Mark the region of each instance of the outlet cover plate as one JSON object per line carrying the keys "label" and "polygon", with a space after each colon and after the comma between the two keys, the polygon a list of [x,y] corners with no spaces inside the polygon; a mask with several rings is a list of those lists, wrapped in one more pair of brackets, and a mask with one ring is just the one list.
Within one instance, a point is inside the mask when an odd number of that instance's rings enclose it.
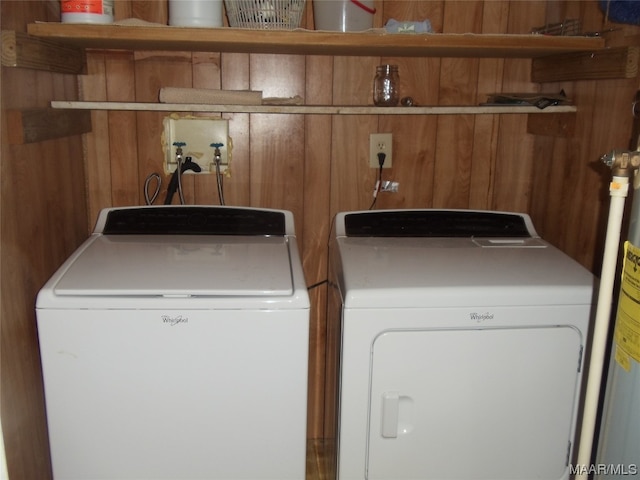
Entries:
{"label": "outlet cover plate", "polygon": [[370,136],[369,149],[370,153],[369,160],[369,167],[378,169],[380,168],[379,164],[378,153],[383,152],[385,155],[385,159],[383,168],[391,168],[393,159],[392,150],[392,133],[372,133]]}
{"label": "outlet cover plate", "polygon": [[[216,143],[223,144],[220,148],[221,158],[221,171],[225,171],[228,166],[229,141],[228,134],[228,120],[219,118],[170,116],[163,119],[164,134],[163,140],[164,162],[164,169],[167,174],[173,173],[177,169],[176,156],[176,147],[174,143],[181,142],[186,144],[183,148],[183,158],[192,157],[192,161],[198,164],[202,169],[201,173],[215,173],[214,157],[215,149],[209,145]],[[184,173],[195,173],[189,170]]]}

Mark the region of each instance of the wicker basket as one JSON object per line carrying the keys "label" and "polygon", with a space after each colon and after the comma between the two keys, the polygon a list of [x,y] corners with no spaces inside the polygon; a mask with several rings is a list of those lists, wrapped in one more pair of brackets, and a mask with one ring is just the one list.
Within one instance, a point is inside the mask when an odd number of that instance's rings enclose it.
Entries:
{"label": "wicker basket", "polygon": [[289,30],[298,28],[301,22],[303,12],[305,4],[305,0],[224,0],[227,16],[231,27],[247,28],[254,29],[284,29]]}

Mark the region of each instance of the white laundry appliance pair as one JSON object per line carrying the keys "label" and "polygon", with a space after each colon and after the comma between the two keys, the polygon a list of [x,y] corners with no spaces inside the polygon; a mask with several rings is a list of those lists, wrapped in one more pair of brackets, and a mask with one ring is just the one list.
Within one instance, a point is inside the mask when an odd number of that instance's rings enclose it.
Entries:
{"label": "white laundry appliance pair", "polygon": [[290,212],[250,208],[166,206],[102,210],[93,234],[62,266],[41,291],[36,302],[53,472],[55,480],[135,479],[298,480],[305,479],[306,446],[309,301]]}
{"label": "white laundry appliance pair", "polygon": [[503,212],[444,210],[342,212],[337,215],[330,244],[327,389],[325,431],[327,436],[329,477],[344,480],[465,480],[568,479],[575,448],[575,435],[593,299],[594,277],[585,269],[538,236],[528,216]]}

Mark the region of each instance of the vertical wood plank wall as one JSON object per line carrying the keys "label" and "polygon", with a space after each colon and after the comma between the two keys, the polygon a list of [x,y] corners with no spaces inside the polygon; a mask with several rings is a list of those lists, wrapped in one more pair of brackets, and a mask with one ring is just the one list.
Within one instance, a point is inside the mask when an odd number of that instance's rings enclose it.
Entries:
{"label": "vertical wood plank wall", "polygon": [[[597,163],[600,155],[614,148],[627,148],[631,129],[631,105],[639,79],[532,84],[529,80],[530,60],[426,58],[345,57],[137,51],[133,52],[92,52],[88,57],[88,75],[79,77],[80,97],[85,100],[156,102],[160,86],[262,90],[265,96],[301,96],[307,104],[371,105],[371,86],[376,64],[399,64],[402,93],[425,105],[478,104],[493,92],[565,92],[578,104],[575,133],[569,137],[528,135],[526,115],[391,116],[348,116],[227,114],[233,144],[232,177],[225,179],[226,204],[289,209],[295,216],[307,283],[311,285],[326,279],[327,241],[333,216],[339,211],[368,209],[377,172],[368,167],[368,135],[375,132],[393,132],[394,164],[383,176],[400,184],[399,193],[380,195],[375,208],[475,208],[529,212],[540,234],[598,274],[608,201],[606,187],[609,173]],[[162,171],[161,129],[164,112],[92,112],[92,134],[33,145],[7,147],[3,114],[1,167],[2,349],[2,420],[11,478],[40,480],[50,477],[47,439],[33,308],[37,291],[52,272],[88,234],[100,208],[144,204],[143,186],[146,175]],[[586,32],[607,27],[595,1],[377,0],[376,27],[390,19],[413,20],[428,18],[438,33],[527,33],[532,27],[569,18],[581,18]],[[76,77],[2,67],[2,108],[44,107],[51,100],[76,99]],[[326,287],[320,286],[310,291],[312,301],[309,438],[322,436]],[[28,22],[57,20],[57,0],[16,2],[2,0],[2,28],[24,31]],[[116,18],[134,17],[158,23],[167,23],[167,2],[154,0],[117,0]],[[185,177],[187,203],[216,204],[218,200],[212,176]],[[640,27],[616,25],[618,37],[638,38]],[[303,27],[314,27],[310,0]]]}
{"label": "vertical wood plank wall", "polygon": [[[0,301],[0,411],[8,471],[11,479],[38,480],[51,478],[49,450],[34,306],[36,294],[51,274],[87,235],[85,179],[81,136],[77,136],[23,145],[7,145],[7,109],[46,108],[55,97],[77,98],[77,80],[75,75],[65,75],[33,70],[1,67],[2,141],[0,161]],[[4,0],[0,4],[1,28],[25,32],[26,24],[35,20],[59,21],[59,2],[16,2]]]}

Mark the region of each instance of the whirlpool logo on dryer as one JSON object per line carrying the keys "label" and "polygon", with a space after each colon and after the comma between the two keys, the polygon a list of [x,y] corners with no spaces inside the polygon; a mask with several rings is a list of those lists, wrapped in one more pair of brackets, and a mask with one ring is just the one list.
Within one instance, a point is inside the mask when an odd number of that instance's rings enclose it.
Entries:
{"label": "whirlpool logo on dryer", "polygon": [[493,320],[494,318],[494,314],[490,312],[479,313],[477,312],[471,312],[469,315],[470,319],[479,323],[488,320]]}
{"label": "whirlpool logo on dryer", "polygon": [[175,326],[180,324],[184,324],[188,323],[189,319],[188,317],[180,315],[173,316],[169,315],[162,315],[161,318],[163,323],[171,326]]}

